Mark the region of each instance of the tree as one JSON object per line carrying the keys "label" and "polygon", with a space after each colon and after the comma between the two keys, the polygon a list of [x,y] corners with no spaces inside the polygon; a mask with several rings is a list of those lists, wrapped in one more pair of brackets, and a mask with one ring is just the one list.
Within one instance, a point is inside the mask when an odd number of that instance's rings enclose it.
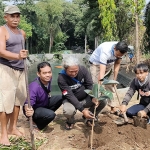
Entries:
{"label": "tree", "polygon": [[32,35],[32,28],[31,24],[27,23],[27,20],[26,22],[25,17],[21,16],[21,20],[19,26],[22,30],[23,29],[26,33],[26,49],[29,49],[28,42],[29,37],[33,36]]}
{"label": "tree", "polygon": [[150,1],[146,6],[145,14],[144,19],[145,17],[144,22],[144,24],[146,28],[146,30],[144,34],[144,40],[143,41],[144,47],[143,51],[147,54],[149,54],[150,52],[150,8],[149,10],[150,6]]}
{"label": "tree", "polygon": [[114,0],[98,0],[99,4],[100,13],[100,17],[103,30],[103,37],[105,41],[111,40],[115,40],[119,38],[118,37],[116,33],[117,31],[116,16],[115,18],[116,8],[117,10]]}

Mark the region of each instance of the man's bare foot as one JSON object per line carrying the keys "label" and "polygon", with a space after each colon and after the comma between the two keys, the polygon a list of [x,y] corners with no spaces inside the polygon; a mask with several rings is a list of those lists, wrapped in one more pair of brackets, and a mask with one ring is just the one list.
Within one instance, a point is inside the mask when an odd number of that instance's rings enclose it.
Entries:
{"label": "man's bare foot", "polygon": [[23,136],[23,133],[21,132],[17,129],[9,130],[8,128],[8,134],[15,135],[19,137]]}
{"label": "man's bare foot", "polygon": [[7,146],[10,146],[10,143],[8,137],[1,137],[0,142],[0,144]]}

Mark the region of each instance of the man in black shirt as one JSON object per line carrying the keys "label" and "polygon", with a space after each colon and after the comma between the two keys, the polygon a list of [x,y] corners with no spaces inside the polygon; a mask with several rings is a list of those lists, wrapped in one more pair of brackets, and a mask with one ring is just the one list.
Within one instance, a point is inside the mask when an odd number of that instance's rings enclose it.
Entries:
{"label": "man in black shirt", "polygon": [[[104,108],[107,102],[106,101],[106,100],[100,102],[100,103],[94,98],[93,98],[86,94],[84,90],[87,89],[92,90],[93,84],[93,82],[90,74],[87,69],[83,66],[80,66],[77,58],[73,57],[69,57],[63,61],[63,64],[64,70],[63,70],[59,73],[58,80],[58,84],[62,92],[63,98],[64,98],[63,105],[63,112],[65,116],[67,119],[66,125],[66,129],[72,129],[74,124],[74,115],[75,115],[77,110],[78,110],[83,113],[83,118],[86,118],[87,120],[87,124],[91,125],[91,119],[93,119],[93,117],[90,112],[94,113],[94,108],[96,104],[97,109],[96,110],[96,116],[98,115],[100,111]],[[85,108],[89,108],[90,109],[85,109]]]}

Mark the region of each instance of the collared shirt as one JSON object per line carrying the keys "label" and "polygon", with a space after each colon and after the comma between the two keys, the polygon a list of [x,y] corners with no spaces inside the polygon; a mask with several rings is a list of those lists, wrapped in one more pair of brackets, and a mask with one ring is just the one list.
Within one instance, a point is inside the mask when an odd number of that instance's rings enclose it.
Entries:
{"label": "collared shirt", "polygon": [[119,42],[115,41],[113,42],[105,42],[99,45],[94,51],[90,57],[89,61],[96,65],[102,64],[106,65],[110,64],[114,64],[115,60],[117,59],[114,55],[114,49],[115,45]]}

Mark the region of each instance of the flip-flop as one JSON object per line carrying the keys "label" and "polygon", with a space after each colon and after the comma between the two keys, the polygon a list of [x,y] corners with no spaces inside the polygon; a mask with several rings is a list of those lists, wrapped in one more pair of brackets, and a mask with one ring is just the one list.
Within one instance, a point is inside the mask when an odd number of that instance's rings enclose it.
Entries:
{"label": "flip-flop", "polygon": [[70,130],[73,129],[74,125],[74,123],[70,123],[66,122],[65,127],[66,130]]}
{"label": "flip-flop", "polygon": [[113,115],[119,116],[121,112],[119,111],[121,110],[119,110],[112,112],[110,110],[110,114],[115,114]]}

